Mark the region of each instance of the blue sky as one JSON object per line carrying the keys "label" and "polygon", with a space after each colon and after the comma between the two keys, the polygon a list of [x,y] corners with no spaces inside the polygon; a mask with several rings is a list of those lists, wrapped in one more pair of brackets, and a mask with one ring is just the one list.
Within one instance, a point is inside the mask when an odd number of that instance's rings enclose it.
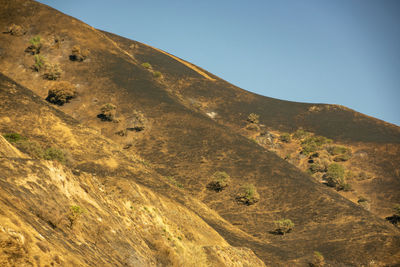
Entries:
{"label": "blue sky", "polygon": [[366,114],[395,124],[400,125],[400,1],[396,0],[208,0],[149,0],[145,1],[127,0],[110,1],[106,0],[39,0],[42,2],[97,28],[154,46],[189,61],[242,88],[262,95],[282,99],[301,102],[341,104]]}

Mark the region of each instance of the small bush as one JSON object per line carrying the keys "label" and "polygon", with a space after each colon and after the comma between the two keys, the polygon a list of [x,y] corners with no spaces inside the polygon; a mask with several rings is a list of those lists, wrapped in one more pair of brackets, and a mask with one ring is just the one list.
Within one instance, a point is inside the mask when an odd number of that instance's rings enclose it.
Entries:
{"label": "small bush", "polygon": [[208,189],[218,192],[222,191],[223,189],[229,185],[230,181],[230,177],[226,172],[222,171],[218,171],[214,173],[212,177],[212,180],[207,186]]}
{"label": "small bush", "polygon": [[338,190],[343,190],[348,191],[352,190],[350,185],[346,183],[345,174],[345,170],[343,166],[339,164],[335,163],[334,163],[330,165],[329,164],[325,178],[327,181],[328,186],[334,187]]}
{"label": "small bush", "polygon": [[98,115],[99,119],[100,118],[104,121],[113,121],[115,120],[116,110],[116,106],[110,103],[106,103],[108,104],[103,105],[100,110],[101,110],[101,114]]}
{"label": "small bush", "polygon": [[259,115],[254,113],[252,113],[248,115],[247,121],[249,121],[251,123],[258,124],[259,122]]}
{"label": "small bush", "polygon": [[89,54],[89,50],[87,49],[85,49],[81,50],[80,46],[76,45],[72,47],[71,55],[69,57],[71,61],[76,61],[81,62],[83,61],[87,58]]}
{"label": "small bush", "polygon": [[325,260],[323,256],[320,252],[316,251],[314,251],[313,256],[312,262],[308,265],[310,265],[310,267],[321,267],[325,266]]}
{"label": "small bush", "polygon": [[41,53],[40,52],[40,50],[42,46],[41,42],[41,38],[40,36],[36,36],[32,38],[29,41],[30,44],[25,51],[33,55]]}
{"label": "small bush", "polygon": [[44,66],[46,62],[45,58],[42,56],[37,54],[35,55],[34,56],[34,62],[33,69],[38,72],[41,71]]}
{"label": "small bush", "polygon": [[157,71],[156,70],[153,74],[153,77],[158,78],[162,76],[161,72]]}
{"label": "small bush", "polygon": [[134,131],[139,132],[144,130],[147,124],[147,120],[144,115],[141,111],[133,110],[132,112],[132,116],[127,119],[126,122],[126,129],[130,131]]}
{"label": "small bush", "polygon": [[43,153],[43,159],[48,160],[54,160],[64,164],[66,163],[65,153],[62,150],[52,147],[45,149]]}
{"label": "small bush", "polygon": [[274,232],[277,234],[283,235],[286,233],[287,233],[291,232],[295,225],[294,224],[290,219],[283,219],[275,221],[274,222],[275,228]]}
{"label": "small bush", "polygon": [[70,228],[74,227],[73,226],[79,218],[84,212],[84,211],[81,207],[76,205],[72,205],[71,207],[70,205],[70,214],[69,212],[68,218],[70,222]]}
{"label": "small bush", "polygon": [[322,164],[318,163],[312,163],[309,167],[309,169],[311,173],[324,172],[326,171],[326,167]]}
{"label": "small bush", "polygon": [[21,25],[11,24],[13,25],[9,26],[5,32],[6,33],[8,33],[15,36],[21,36],[25,34],[26,32],[23,27],[19,26]]}
{"label": "small bush", "polygon": [[293,138],[296,139],[303,139],[311,135],[311,133],[303,130],[304,129],[299,129],[293,134]]}
{"label": "small bush", "polygon": [[247,205],[251,205],[254,204],[259,201],[260,197],[260,196],[255,187],[253,184],[247,184],[240,188],[240,190],[236,196],[236,199],[237,201]]}
{"label": "small bush", "polygon": [[61,69],[59,65],[60,64],[52,63],[45,63],[44,66],[44,72],[43,76],[45,79],[52,80],[57,80],[61,75]]}
{"label": "small bush", "polygon": [[147,69],[150,69],[152,67],[150,63],[146,62],[144,63],[142,63],[141,66]]}
{"label": "small bush", "polygon": [[76,87],[72,84],[66,81],[60,81],[62,82],[57,82],[51,86],[51,87],[48,92],[48,95],[46,99],[48,102],[59,105],[63,105],[63,104],[67,103],[76,96]]}
{"label": "small bush", "polygon": [[280,136],[280,141],[286,143],[290,143],[291,141],[291,135],[288,133],[282,133]]}
{"label": "small bush", "polygon": [[8,142],[12,143],[16,143],[20,141],[25,140],[25,138],[19,134],[17,133],[6,133],[8,134],[3,134],[3,136]]}

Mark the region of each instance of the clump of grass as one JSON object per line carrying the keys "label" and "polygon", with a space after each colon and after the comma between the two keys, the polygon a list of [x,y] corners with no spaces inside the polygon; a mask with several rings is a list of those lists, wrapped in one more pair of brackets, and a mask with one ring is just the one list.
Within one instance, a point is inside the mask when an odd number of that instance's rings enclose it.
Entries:
{"label": "clump of grass", "polygon": [[295,225],[290,219],[283,219],[275,221],[274,220],[275,229],[274,231],[276,234],[283,235],[287,233],[291,232]]}
{"label": "clump of grass", "polygon": [[41,146],[38,142],[29,140],[25,137],[17,133],[8,133],[3,135],[4,138],[11,143],[12,143],[19,149],[33,158],[47,160],[57,161],[63,164],[67,162],[65,152],[55,147],[49,147],[45,148]]}
{"label": "clump of grass", "polygon": [[222,191],[223,189],[229,185],[230,181],[230,177],[226,172],[222,171],[218,171],[214,173],[212,177],[212,180],[207,186],[208,189],[218,192]]}
{"label": "clump of grass", "polygon": [[280,136],[280,141],[286,143],[290,143],[291,141],[291,135],[288,133],[282,133]]}
{"label": "clump of grass", "polygon": [[83,213],[85,212],[84,209],[77,205],[73,205],[71,206],[70,207],[70,211],[68,217],[69,222],[70,220],[70,228],[72,228],[74,224],[75,226],[76,221],[80,218]]}
{"label": "clump of grass", "polygon": [[257,192],[256,187],[252,184],[247,184],[243,186],[242,186],[236,196],[236,199],[237,201],[246,205],[250,205],[254,204],[259,201],[260,197],[259,193]]}
{"label": "clump of grass", "polygon": [[141,66],[147,69],[150,69],[152,67],[150,63],[146,62],[144,63],[142,63]]}

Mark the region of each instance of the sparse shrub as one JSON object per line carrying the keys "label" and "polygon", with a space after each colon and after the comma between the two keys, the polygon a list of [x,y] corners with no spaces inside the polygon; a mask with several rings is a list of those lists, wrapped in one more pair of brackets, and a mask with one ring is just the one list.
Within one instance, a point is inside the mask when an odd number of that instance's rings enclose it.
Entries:
{"label": "sparse shrub", "polygon": [[16,143],[20,141],[25,140],[25,138],[19,134],[17,133],[6,133],[8,134],[3,134],[3,136],[8,142],[12,143]]}
{"label": "sparse shrub", "polygon": [[280,136],[280,141],[286,143],[290,143],[291,141],[291,135],[288,133],[282,133]]}
{"label": "sparse shrub", "polygon": [[141,66],[147,69],[150,69],[151,68],[151,64],[147,62],[143,63],[142,62]]}
{"label": "sparse shrub", "polygon": [[71,207],[70,205],[70,211],[68,217],[69,222],[70,220],[70,228],[74,227],[73,226],[79,218],[84,212],[83,208],[80,208],[82,207],[76,205],[72,205]]}
{"label": "sparse shrub", "polygon": [[19,26],[21,25],[12,24],[11,26],[7,27],[7,31],[6,29],[5,33],[8,33],[15,36],[21,36],[25,34],[26,32],[23,27]]}
{"label": "sparse shrub", "polygon": [[61,69],[58,63],[45,63],[44,66],[44,72],[43,76],[45,79],[52,80],[57,80],[61,75]]}
{"label": "sparse shrub", "polygon": [[323,256],[320,252],[316,251],[314,251],[313,256],[312,262],[308,265],[310,265],[310,267],[321,267],[325,266],[325,260]]}
{"label": "sparse shrub", "polygon": [[222,171],[218,171],[214,173],[212,177],[212,180],[207,186],[208,189],[218,192],[222,191],[223,189],[229,185],[230,181],[230,177],[226,172]]}
{"label": "sparse shrub", "polygon": [[290,219],[283,219],[275,221],[274,222],[275,228],[274,232],[277,234],[283,235],[286,233],[287,233],[291,232],[295,225],[294,224]]}
{"label": "sparse shrub", "polygon": [[134,131],[139,132],[144,130],[146,126],[147,122],[147,120],[144,115],[141,111],[133,110],[132,112],[132,116],[127,119],[126,123],[126,129],[130,131]]}
{"label": "sparse shrub", "polygon": [[254,113],[253,113],[249,114],[249,115],[247,119],[247,121],[251,123],[258,124],[259,122],[259,115]]}
{"label": "sparse shrub", "polygon": [[87,49],[81,49],[79,45],[74,45],[72,49],[71,54],[69,57],[70,60],[72,61],[76,61],[81,62],[85,60],[88,56],[89,54],[89,50]]}
{"label": "sparse shrub", "polygon": [[153,77],[158,78],[162,76],[161,72],[157,71],[156,70],[153,74]]}
{"label": "sparse shrub", "polygon": [[351,189],[350,185],[346,183],[345,174],[345,170],[343,166],[339,164],[335,163],[328,165],[328,167],[327,172],[325,176],[325,178],[327,181],[328,186],[334,187],[338,190],[343,190],[347,191],[351,190]]}
{"label": "sparse shrub", "polygon": [[48,92],[48,95],[46,99],[48,102],[59,105],[63,105],[63,104],[67,103],[76,96],[76,87],[72,84],[66,81],[60,81],[62,82],[57,82],[52,85]]}
{"label": "sparse shrub", "polygon": [[101,110],[101,114],[98,115],[98,117],[102,119],[104,121],[113,121],[115,120],[116,110],[116,106],[110,103],[107,103],[102,106],[100,110]]}
{"label": "sparse shrub", "polygon": [[45,58],[42,56],[37,54],[35,55],[34,56],[34,62],[33,69],[38,72],[41,71],[44,66],[46,62]]}
{"label": "sparse shrub", "polygon": [[39,36],[35,36],[29,40],[30,45],[27,47],[25,51],[33,55],[41,53],[40,52],[40,50],[42,46],[41,41],[41,37]]}
{"label": "sparse shrub", "polygon": [[253,184],[248,184],[241,187],[237,195],[236,196],[236,200],[244,204],[249,205],[255,204],[255,203],[259,201],[260,197],[260,196],[255,187]]}

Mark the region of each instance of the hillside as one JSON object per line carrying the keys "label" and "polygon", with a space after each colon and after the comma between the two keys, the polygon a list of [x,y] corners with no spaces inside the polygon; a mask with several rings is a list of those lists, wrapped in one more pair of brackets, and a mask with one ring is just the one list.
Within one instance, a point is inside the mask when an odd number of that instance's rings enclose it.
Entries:
{"label": "hillside", "polygon": [[[1,178],[0,261],[5,266],[38,264],[133,266],[190,266],[197,264],[204,266],[306,266],[312,259],[314,251],[320,252],[329,266],[395,266],[400,263],[400,230],[383,218],[392,215],[392,207],[400,201],[400,128],[341,106],[297,103],[260,96],[240,89],[196,66],[156,48],[92,28],[82,22],[34,1],[1,1],[0,26],[5,31],[0,36],[0,132],[6,139],[0,139]],[[354,188],[346,192],[326,186],[323,180],[326,170],[312,174],[306,171],[311,166],[303,151],[306,139],[282,141],[285,133],[293,137],[299,129],[331,140],[316,149],[318,160],[332,146],[343,146],[351,152],[351,157],[337,163],[353,173],[346,181]],[[275,221],[288,218],[296,225],[288,234],[276,234]],[[73,88],[70,98],[54,101],[48,90],[55,92],[61,86]],[[212,186],[215,172],[224,172],[229,177],[227,185],[217,190]],[[255,202],[245,202],[239,195],[251,183]],[[368,210],[357,202],[358,195],[366,196],[370,206]],[[257,113],[259,121],[249,122],[248,115]],[[330,165],[335,162],[333,154],[325,157]],[[275,135],[273,142],[265,142],[265,136]],[[363,171],[366,179],[357,179]]]}

